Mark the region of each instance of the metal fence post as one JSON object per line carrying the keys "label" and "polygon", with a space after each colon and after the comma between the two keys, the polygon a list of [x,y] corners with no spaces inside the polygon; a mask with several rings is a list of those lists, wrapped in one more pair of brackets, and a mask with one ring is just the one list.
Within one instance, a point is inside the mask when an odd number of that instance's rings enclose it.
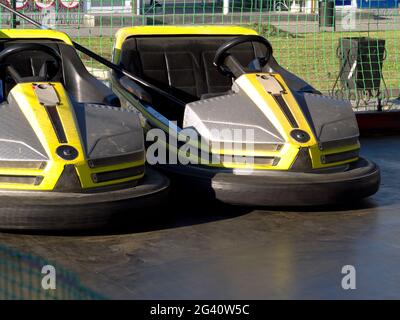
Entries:
{"label": "metal fence post", "polygon": [[[12,13],[11,18],[11,29],[16,29],[17,25],[17,18],[16,14]],[[11,4],[13,9],[16,10],[16,1],[18,0],[11,0]]]}
{"label": "metal fence post", "polygon": [[142,2],[144,1],[141,0],[132,0],[132,5],[133,11],[135,15],[141,15],[142,11],[142,6],[143,6]]}

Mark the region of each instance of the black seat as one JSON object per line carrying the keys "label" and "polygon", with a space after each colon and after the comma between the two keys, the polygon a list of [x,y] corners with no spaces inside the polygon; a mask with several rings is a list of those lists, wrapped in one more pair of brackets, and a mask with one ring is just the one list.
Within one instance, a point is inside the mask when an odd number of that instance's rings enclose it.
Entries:
{"label": "black seat", "polygon": [[[179,36],[175,37],[132,37],[124,42],[121,53],[121,64],[131,72],[147,81],[164,89],[175,95],[186,103],[200,99],[202,95],[209,94],[216,94],[221,92],[225,92],[231,89],[232,83],[231,79],[220,74],[212,63],[216,51],[222,43],[223,43],[232,37],[222,36],[200,36],[195,37],[185,36]],[[248,65],[255,57],[253,45],[249,43],[245,43],[232,51],[243,65]]]}
{"label": "black seat", "polygon": [[[38,81],[39,75],[43,76],[41,73],[45,72],[48,77],[48,81],[59,82],[63,83],[71,99],[81,103],[86,103],[105,104],[117,107],[120,107],[120,102],[116,95],[104,84],[91,75],[85,67],[73,47],[67,44],[57,41],[37,39],[35,42],[49,46],[53,48],[59,52],[62,58],[62,68],[58,70],[55,69],[54,58],[44,52],[40,52],[32,50],[25,51],[8,58],[4,63],[12,65],[26,82],[33,82]],[[4,75],[0,75],[3,85],[1,96],[5,99],[15,84],[14,81]],[[18,40],[6,40],[0,41],[0,51],[15,43],[22,42],[30,42],[33,40]]]}
{"label": "black seat", "polygon": [[[135,75],[160,88],[172,94],[186,103],[209,97],[217,96],[231,90],[232,80],[220,74],[212,63],[217,49],[225,42],[236,36],[210,36],[157,36],[140,36],[128,38],[123,44],[121,51],[121,66]],[[263,72],[279,72],[290,87],[294,90],[313,92],[318,92],[308,84],[278,64],[273,56],[269,63],[263,68]],[[152,97],[152,106],[168,119],[178,121],[178,125],[182,121],[184,110],[178,107],[165,97],[154,92],[148,91]],[[257,43],[243,43],[230,51],[243,66],[249,65],[256,57],[265,55],[265,47]]]}

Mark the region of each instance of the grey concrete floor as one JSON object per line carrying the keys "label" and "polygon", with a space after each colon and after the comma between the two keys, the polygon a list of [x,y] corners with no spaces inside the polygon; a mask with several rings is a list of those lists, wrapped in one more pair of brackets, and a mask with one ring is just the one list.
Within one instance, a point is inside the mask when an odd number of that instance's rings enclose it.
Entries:
{"label": "grey concrete floor", "polygon": [[[157,214],[160,218],[111,230],[104,230],[91,234],[37,235],[0,233],[0,242],[18,250],[38,255],[50,261],[56,261],[77,274],[85,285],[110,298],[135,299],[211,299],[334,298],[400,298],[400,137],[371,138],[363,140],[363,155],[379,163],[382,170],[382,185],[380,191],[367,201],[345,207],[304,209],[262,209],[236,208],[203,204],[201,198],[188,204],[172,203]],[[342,290],[341,285],[341,270],[343,265],[353,265],[356,269],[356,290]]]}

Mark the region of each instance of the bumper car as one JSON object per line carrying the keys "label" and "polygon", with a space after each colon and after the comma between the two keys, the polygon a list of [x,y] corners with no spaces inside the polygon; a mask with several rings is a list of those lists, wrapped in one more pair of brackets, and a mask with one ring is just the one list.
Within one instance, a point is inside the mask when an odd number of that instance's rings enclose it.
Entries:
{"label": "bumper car", "polygon": [[[151,84],[144,86],[117,72],[112,73],[112,89],[124,102],[123,107],[138,109],[149,141],[147,161],[154,141],[162,141],[168,149],[166,162],[149,162],[170,176],[174,186],[180,187],[181,192],[189,191],[197,196],[208,196],[228,204],[259,206],[296,206],[323,205],[356,200],[370,196],[377,192],[380,182],[380,171],[376,164],[359,156],[360,147],[358,126],[350,102],[325,96],[298,77],[281,67],[273,57],[273,50],[269,42],[253,30],[241,27],[207,26],[197,27],[145,26],[120,29],[116,34],[113,58],[114,63]],[[221,134],[222,131],[252,132],[248,135]],[[189,139],[188,130],[197,134],[197,138]],[[160,135],[153,139],[154,133],[165,132],[165,139]],[[177,156],[180,161],[171,161],[171,156]]]}
{"label": "bumper car", "polygon": [[145,159],[143,131],[137,114],[120,108],[119,99],[109,88],[95,78],[87,71],[67,36],[55,31],[33,30],[0,30],[0,229],[83,229],[103,226],[111,221],[116,214],[130,210],[129,214],[134,214],[133,209],[155,204],[163,199],[169,181],[158,173],[151,170],[145,172]]}

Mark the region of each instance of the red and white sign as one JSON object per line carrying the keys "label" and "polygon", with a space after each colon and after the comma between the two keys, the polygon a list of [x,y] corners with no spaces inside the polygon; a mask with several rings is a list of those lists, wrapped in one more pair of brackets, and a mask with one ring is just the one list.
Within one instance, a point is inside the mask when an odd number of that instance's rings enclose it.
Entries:
{"label": "red and white sign", "polygon": [[78,7],[79,5],[79,0],[60,0],[61,5],[66,8],[69,9],[73,9]]}
{"label": "red and white sign", "polygon": [[51,7],[55,4],[55,0],[35,0],[35,2],[36,6],[40,8],[41,9],[47,9]]}
{"label": "red and white sign", "polygon": [[[16,2],[16,6],[17,10],[20,10],[26,8],[28,5],[29,0],[17,0]],[[6,0],[9,5],[12,6],[11,0]]]}
{"label": "red and white sign", "polygon": [[[57,0],[33,0],[33,1],[38,8],[42,10],[51,8],[51,7],[55,5],[56,1]],[[60,5],[68,10],[78,8],[80,4],[80,0],[59,0]],[[31,0],[16,0],[16,6],[17,10],[21,10],[27,8],[30,1]],[[12,6],[11,0],[6,0],[9,5]]]}

